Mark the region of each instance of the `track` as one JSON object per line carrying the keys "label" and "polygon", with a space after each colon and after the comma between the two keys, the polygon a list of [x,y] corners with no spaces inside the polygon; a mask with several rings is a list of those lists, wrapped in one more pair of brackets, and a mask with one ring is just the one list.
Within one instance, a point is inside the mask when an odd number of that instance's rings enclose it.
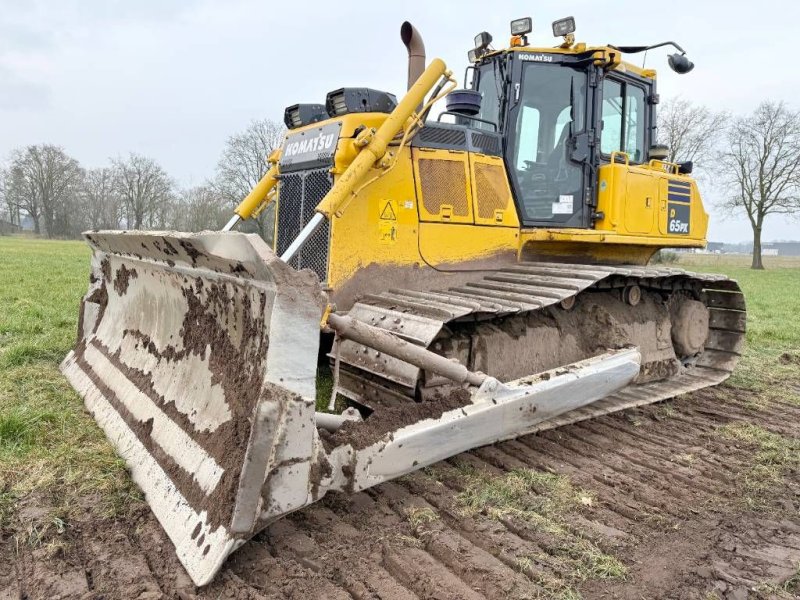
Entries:
{"label": "track", "polygon": [[[475,450],[406,477],[353,496],[328,495],[324,501],[276,523],[233,555],[215,583],[197,592],[184,575],[163,532],[145,508],[133,521],[75,524],[70,531],[71,545],[65,552],[48,555],[45,548],[19,555],[8,597],[165,598],[270,598],[447,599],[576,597],[575,589],[585,598],[708,598],[713,590],[722,598],[747,598],[748,589],[771,583],[779,587],[796,572],[800,559],[799,474],[791,471],[766,500],[768,511],[749,512],[741,500],[742,481],[752,466],[753,449],[720,436],[720,427],[749,422],[792,439],[800,438],[800,407],[778,403],[753,410],[744,392],[730,388],[716,388],[699,391],[667,403],[641,407]],[[464,499],[476,481],[485,486],[509,479],[521,469],[546,474],[569,487],[549,487],[547,475],[518,491],[514,505],[531,509],[527,516],[515,512],[465,511]],[[618,558],[629,569],[625,580],[600,578],[605,564],[592,553]],[[582,501],[569,501],[576,489]],[[750,597],[779,597],[753,592]]]}
{"label": "track", "polygon": [[[612,397],[542,425],[542,430],[661,400],[720,383],[729,376],[740,356],[746,324],[745,301],[737,283],[720,274],[699,274],[673,268],[596,266],[535,262],[522,263],[496,271],[464,286],[431,292],[393,290],[361,299],[349,312],[350,316],[456,359],[474,370],[480,369],[503,380],[529,375],[535,348],[561,344],[567,333],[559,326],[552,328],[553,339],[529,337],[504,355],[525,355],[524,367],[504,378],[493,369],[506,367],[498,361],[490,364],[492,352],[502,353],[508,337],[520,337],[518,330],[509,336],[493,335],[494,331],[515,319],[530,330],[532,317],[553,315],[552,310],[569,310],[584,299],[604,293],[622,297],[632,288],[661,300],[680,293],[690,294],[708,308],[708,335],[702,352],[686,361],[675,376],[646,383],[634,384]],[[340,391],[351,399],[367,405],[405,401],[419,393],[418,385],[425,385],[428,375],[400,360],[371,352],[367,347],[352,341],[344,341],[330,356],[342,363]],[[578,334],[589,338],[597,334],[596,315],[590,314]],[[541,371],[588,356],[584,355],[538,366]],[[501,341],[484,341],[490,350],[478,348],[482,338]],[[642,345],[640,340],[628,339],[629,344]],[[598,327],[612,328],[612,324],[604,324]]]}

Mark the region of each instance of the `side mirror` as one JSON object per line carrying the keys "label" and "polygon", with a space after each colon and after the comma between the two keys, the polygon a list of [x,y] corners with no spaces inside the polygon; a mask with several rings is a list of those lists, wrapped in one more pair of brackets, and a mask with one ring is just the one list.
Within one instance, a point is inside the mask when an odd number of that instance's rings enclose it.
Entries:
{"label": "side mirror", "polygon": [[687,175],[692,173],[693,169],[693,161],[686,161],[684,162],[678,163],[678,172],[681,174],[685,174]]}
{"label": "side mirror", "polygon": [[694,64],[683,54],[676,53],[668,56],[668,63],[670,68],[675,72],[679,74],[685,74],[690,72],[694,68]]}

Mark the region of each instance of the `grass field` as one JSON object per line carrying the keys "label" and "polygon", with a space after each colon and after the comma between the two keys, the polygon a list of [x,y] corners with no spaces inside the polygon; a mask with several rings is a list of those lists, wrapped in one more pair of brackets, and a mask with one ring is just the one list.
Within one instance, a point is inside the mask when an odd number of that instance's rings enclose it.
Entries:
{"label": "grass field", "polygon": [[[74,344],[77,324],[78,304],[87,287],[90,251],[82,242],[0,237],[0,527],[9,522],[12,512],[25,506],[25,500],[32,491],[48,495],[52,510],[44,521],[46,527],[67,527],[74,510],[86,510],[87,501],[98,514],[111,517],[140,504],[142,500],[126,474],[125,469],[90,416],[84,412],[81,401],[58,371],[58,364]],[[752,271],[739,261],[711,255],[692,255],[681,258],[686,268],[721,272],[739,280],[748,300],[749,314],[746,355],[730,384],[760,392],[766,401],[779,396],[797,398],[798,365],[780,357],[787,353],[800,354],[800,321],[796,318],[800,300],[800,261],[766,260],[767,271]],[[793,390],[782,383],[792,380]]]}

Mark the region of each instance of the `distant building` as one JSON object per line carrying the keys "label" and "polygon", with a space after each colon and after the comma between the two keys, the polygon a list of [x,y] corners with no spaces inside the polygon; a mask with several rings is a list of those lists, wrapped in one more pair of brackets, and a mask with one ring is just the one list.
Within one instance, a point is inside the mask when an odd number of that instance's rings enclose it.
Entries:
{"label": "distant building", "polygon": [[[791,256],[795,257],[800,256],[800,241],[781,241],[779,242],[768,242],[762,244],[762,256]],[[752,255],[752,242],[735,243],[713,242],[708,242],[706,251],[710,253],[739,254]]]}
{"label": "distant building", "polygon": [[778,250],[778,255],[783,256],[800,256],[800,241],[788,241],[786,242],[776,242],[769,244],[770,247]]}

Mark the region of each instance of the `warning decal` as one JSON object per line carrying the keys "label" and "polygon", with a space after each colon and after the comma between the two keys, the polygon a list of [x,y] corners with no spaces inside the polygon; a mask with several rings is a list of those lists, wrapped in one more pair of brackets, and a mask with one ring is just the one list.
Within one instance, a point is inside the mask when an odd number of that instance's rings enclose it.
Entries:
{"label": "warning decal", "polygon": [[397,221],[395,206],[396,202],[392,200],[387,200],[380,214],[380,219],[382,220]]}

